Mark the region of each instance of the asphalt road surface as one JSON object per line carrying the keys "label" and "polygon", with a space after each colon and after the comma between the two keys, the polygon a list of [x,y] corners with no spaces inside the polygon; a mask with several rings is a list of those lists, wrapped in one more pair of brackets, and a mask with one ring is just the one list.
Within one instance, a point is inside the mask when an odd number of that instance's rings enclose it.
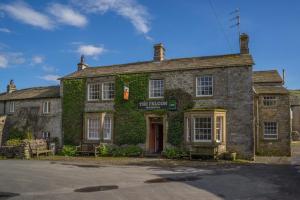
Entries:
{"label": "asphalt road surface", "polygon": [[295,199],[300,200],[300,174],[297,164],[291,165],[268,165],[264,164],[240,165],[208,166],[197,168],[178,167],[174,168],[167,168],[144,166],[105,166],[80,163],[81,164],[63,162],[10,160],[0,160],[0,200],[5,199],[13,200],[16,199],[36,199],[40,200],[45,199],[57,200],[62,199],[84,199],[115,200],[128,199],[141,200],[152,199],[171,200],[186,199],[190,200],[209,199],[253,199],[257,200],[274,199],[286,199],[290,200]]}

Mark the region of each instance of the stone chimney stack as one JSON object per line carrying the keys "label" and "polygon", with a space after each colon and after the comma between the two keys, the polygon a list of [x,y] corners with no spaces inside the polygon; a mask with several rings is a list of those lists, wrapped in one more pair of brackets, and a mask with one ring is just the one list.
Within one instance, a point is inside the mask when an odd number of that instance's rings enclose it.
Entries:
{"label": "stone chimney stack", "polygon": [[154,47],[154,61],[155,61],[159,62],[164,60],[165,54],[165,49],[162,43],[158,43],[160,44],[155,44]]}
{"label": "stone chimney stack", "polygon": [[85,61],[84,56],[85,55],[81,55],[80,61],[81,62],[77,64],[78,68],[77,71],[80,71],[88,67],[88,65],[84,63],[84,59]]}
{"label": "stone chimney stack", "polygon": [[16,85],[15,85],[13,80],[10,80],[9,84],[7,86],[7,93],[11,93],[15,91],[16,91]]}
{"label": "stone chimney stack", "polygon": [[249,50],[248,46],[249,42],[249,37],[246,33],[242,33],[240,36],[240,54],[249,54]]}

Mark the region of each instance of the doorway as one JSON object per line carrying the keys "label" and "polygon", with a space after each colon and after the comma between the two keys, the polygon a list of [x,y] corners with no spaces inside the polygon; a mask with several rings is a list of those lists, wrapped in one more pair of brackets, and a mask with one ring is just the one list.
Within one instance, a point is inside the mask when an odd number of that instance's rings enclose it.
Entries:
{"label": "doorway", "polygon": [[155,153],[159,154],[160,153],[163,151],[164,135],[163,118],[150,118],[150,122],[149,141],[149,153]]}

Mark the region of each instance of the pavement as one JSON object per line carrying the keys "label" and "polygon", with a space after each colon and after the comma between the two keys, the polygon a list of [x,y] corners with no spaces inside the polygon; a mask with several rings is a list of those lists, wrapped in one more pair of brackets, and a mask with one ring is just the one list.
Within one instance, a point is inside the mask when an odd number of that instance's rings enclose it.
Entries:
{"label": "pavement", "polygon": [[49,199],[53,200],[68,199],[77,199],[132,200],[178,200],[183,199],[192,200],[206,199],[204,200],[228,199],[232,200],[236,199],[261,200],[275,199],[286,200],[300,200],[300,161],[300,148],[293,151],[292,164],[262,164],[256,163],[240,164],[206,165],[194,167],[186,167],[182,166],[172,167],[163,166],[105,165],[78,162],[26,160],[0,160],[0,200],[35,199],[40,200]]}

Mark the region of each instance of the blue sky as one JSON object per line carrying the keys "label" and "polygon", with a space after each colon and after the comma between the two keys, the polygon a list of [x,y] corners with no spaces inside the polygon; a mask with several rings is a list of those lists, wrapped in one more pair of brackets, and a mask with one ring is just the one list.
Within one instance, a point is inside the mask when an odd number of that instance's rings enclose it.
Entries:
{"label": "blue sky", "polygon": [[86,62],[92,66],[97,66],[151,60],[153,55],[153,43],[162,42],[166,46],[166,58],[201,56],[235,53],[239,52],[237,28],[229,28],[234,22],[230,20],[230,12],[239,7],[241,18],[241,31],[250,34],[250,51],[256,63],[253,69],[258,70],[278,69],[281,73],[282,68],[286,69],[286,86],[291,89],[300,89],[299,77],[300,73],[300,58],[299,54],[300,40],[300,1],[294,0],[285,1],[259,0],[246,1],[228,0],[90,0],[83,1],[79,0],[42,1],[30,0],[0,0],[0,91],[4,91],[9,79],[14,79],[18,88],[37,86],[53,85],[57,84],[56,78],[75,71],[81,54],[85,54]]}

